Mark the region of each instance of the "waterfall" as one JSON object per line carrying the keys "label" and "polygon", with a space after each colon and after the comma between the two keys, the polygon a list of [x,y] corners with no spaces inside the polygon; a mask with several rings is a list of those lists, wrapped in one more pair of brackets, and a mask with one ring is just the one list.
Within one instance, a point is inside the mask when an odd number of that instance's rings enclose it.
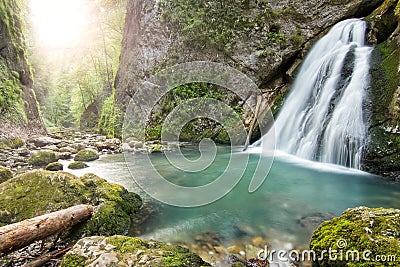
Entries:
{"label": "waterfall", "polygon": [[350,19],[336,24],[325,36],[314,45],[305,59],[295,80],[292,89],[275,122],[276,140],[278,149],[307,159],[336,164],[359,169],[362,151],[367,135],[366,125],[363,115],[363,105],[366,95],[366,89],[369,83],[369,60],[372,49],[365,41],[366,23],[358,19]]}

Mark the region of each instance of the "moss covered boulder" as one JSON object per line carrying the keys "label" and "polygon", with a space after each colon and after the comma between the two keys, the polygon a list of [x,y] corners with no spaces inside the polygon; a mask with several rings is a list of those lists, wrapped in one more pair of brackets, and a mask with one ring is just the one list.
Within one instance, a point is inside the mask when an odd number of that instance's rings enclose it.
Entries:
{"label": "moss covered boulder", "polygon": [[29,164],[30,164],[34,166],[45,166],[49,164],[50,163],[58,161],[58,154],[50,150],[42,150],[33,154],[29,159]]}
{"label": "moss covered boulder", "polygon": [[[393,209],[359,207],[346,210],[340,217],[322,223],[318,229],[313,234],[310,245],[310,249],[316,252],[318,260],[313,262],[313,266],[336,266],[398,266],[400,257],[400,210]],[[329,249],[331,249],[331,256],[329,256]]]}
{"label": "moss covered boulder", "polygon": [[79,151],[76,155],[74,159],[76,160],[74,161],[80,161],[85,162],[97,160],[99,157],[98,153],[96,151],[89,149],[86,149]]}
{"label": "moss covered boulder", "polygon": [[38,170],[16,176],[0,185],[0,226],[12,223],[79,204],[91,204],[97,207],[92,219],[71,230],[66,236],[77,238],[81,236],[98,235],[108,235],[123,234],[128,230],[131,220],[131,215],[140,209],[142,202],[139,196],[129,192],[120,185],[111,184],[100,178],[92,174],[88,174],[79,178],[71,174],[63,172],[38,171]]}
{"label": "moss covered boulder", "polygon": [[60,267],[85,266],[101,266],[105,267],[110,266],[166,266],[184,267],[211,266],[202,260],[198,255],[191,253],[188,249],[177,246],[168,245],[164,243],[156,241],[147,241],[132,237],[120,236],[113,236],[111,237],[90,237],[82,239],[65,255],[61,263]]}
{"label": "moss covered boulder", "polygon": [[57,162],[51,162],[53,163],[49,163],[46,167],[46,170],[51,171],[62,171],[63,169],[63,165],[61,163]]}
{"label": "moss covered boulder", "polygon": [[13,175],[12,174],[11,170],[8,170],[10,169],[4,167],[0,167],[0,183],[2,183],[12,178]]}
{"label": "moss covered boulder", "polygon": [[68,166],[68,168],[73,170],[87,168],[88,166],[87,164],[81,161],[75,161],[71,163]]}

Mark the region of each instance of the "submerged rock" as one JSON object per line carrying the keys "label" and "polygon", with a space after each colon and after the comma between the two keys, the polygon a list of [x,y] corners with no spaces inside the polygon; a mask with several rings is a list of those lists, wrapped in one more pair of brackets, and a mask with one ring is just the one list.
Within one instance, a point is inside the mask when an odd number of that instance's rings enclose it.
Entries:
{"label": "submerged rock", "polygon": [[90,237],[82,239],[65,255],[61,263],[60,267],[85,266],[101,266],[105,267],[110,266],[179,266],[185,267],[206,266],[211,266],[202,260],[199,256],[182,247],[169,245],[158,241],[147,241],[132,237],[120,236],[114,236],[110,237]]}
{"label": "submerged rock", "polygon": [[92,235],[109,235],[122,234],[128,231],[131,221],[130,216],[140,209],[142,202],[139,196],[133,193],[129,192],[120,185],[112,184],[92,174],[87,174],[79,178],[71,174],[63,172],[38,171],[38,170],[19,175],[1,184],[0,185],[0,226],[20,221],[47,213],[63,209],[74,205],[83,204],[90,204],[96,206],[96,210],[94,216],[88,221],[76,227],[66,234],[64,238],[78,238],[83,235],[87,236]]}
{"label": "submerged rock", "polygon": [[[310,245],[310,249],[316,252],[318,261],[313,262],[313,266],[391,266],[397,266],[397,262],[391,261],[373,262],[379,257],[387,257],[395,257],[394,260],[400,259],[400,210],[393,209],[359,207],[346,210],[340,217],[322,223],[312,237]],[[346,261],[346,253],[349,251],[359,251],[359,261],[352,258]],[[363,258],[363,254],[366,250],[369,254],[365,255],[370,259],[369,261]],[[328,253],[329,249],[332,250],[331,258]],[[324,257],[320,256],[324,251]],[[331,259],[337,257],[336,261]],[[340,255],[342,250],[343,256]]]}

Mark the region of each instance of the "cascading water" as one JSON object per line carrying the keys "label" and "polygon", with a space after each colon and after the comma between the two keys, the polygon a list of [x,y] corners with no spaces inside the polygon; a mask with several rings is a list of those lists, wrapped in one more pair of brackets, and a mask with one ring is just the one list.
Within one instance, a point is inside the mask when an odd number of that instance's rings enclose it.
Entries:
{"label": "cascading water", "polygon": [[365,98],[369,75],[369,60],[372,49],[365,42],[366,23],[358,19],[350,19],[339,23],[332,28],[326,36],[316,43],[307,56],[293,85],[292,91],[281,110],[275,122],[275,129],[278,149],[303,158],[341,165],[359,169],[362,150],[366,139],[366,126],[363,116],[363,102]]}

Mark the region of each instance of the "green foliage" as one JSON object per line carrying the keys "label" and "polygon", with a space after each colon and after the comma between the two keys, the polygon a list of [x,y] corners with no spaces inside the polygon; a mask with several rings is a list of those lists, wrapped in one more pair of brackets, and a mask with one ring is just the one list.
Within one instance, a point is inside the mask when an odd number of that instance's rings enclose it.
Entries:
{"label": "green foliage", "polygon": [[294,43],[298,44],[302,44],[303,43],[303,39],[302,34],[300,30],[296,30],[294,33],[294,35],[290,38],[292,39]]}
{"label": "green foliage", "polygon": [[172,1],[163,0],[164,10],[163,18],[179,31],[184,40],[188,45],[202,49],[208,47],[215,47],[220,50],[230,53],[235,45],[235,39],[246,36],[246,34],[250,34],[255,30],[264,28],[270,20],[275,19],[282,16],[283,11],[269,9],[266,2],[262,1],[257,1],[259,13],[255,14],[250,12],[250,7],[255,4],[248,0],[242,1],[228,1],[230,0],[214,1],[180,0]]}
{"label": "green foliage", "polygon": [[57,153],[54,152],[49,150],[42,150],[33,154],[29,159],[29,164],[33,165],[34,166],[45,166],[49,164],[50,163],[58,161],[58,157]]}
{"label": "green foliage", "polygon": [[[66,49],[47,49],[47,47],[36,47],[32,57],[35,73],[35,89],[42,107],[43,115],[47,127],[56,129],[82,126],[82,130],[86,130],[86,123],[80,123],[82,115],[93,104],[95,110],[101,110],[104,101],[112,94],[113,84],[118,66],[122,40],[122,31],[126,9],[126,0],[101,0],[99,1],[89,1],[92,8],[90,29],[93,29],[82,44],[76,47]],[[118,136],[119,132],[111,126],[112,122],[104,117],[108,114],[103,112],[103,120],[99,126],[100,130],[106,132],[109,137]],[[97,112],[94,119],[96,127],[101,112]],[[117,116],[116,110],[111,117],[111,120]]]}
{"label": "green foliage", "polygon": [[119,108],[115,104],[115,90],[112,95],[107,98],[103,103],[98,124],[98,129],[101,134],[106,134],[108,138],[121,137],[122,133],[121,134],[122,129],[123,115]]}
{"label": "green foliage", "polygon": [[0,113],[4,112],[9,111],[14,108],[18,105],[21,105],[22,90],[18,79],[10,70],[7,66],[5,60],[0,56]]}
{"label": "green foliage", "polygon": [[79,151],[75,156],[74,161],[80,161],[85,162],[97,160],[99,157],[98,153],[96,151],[90,149],[86,149]]}
{"label": "green foliage", "polygon": [[287,36],[285,34],[274,32],[273,33],[272,31],[268,33],[268,40],[274,43],[282,44],[287,40]]}
{"label": "green foliage", "polygon": [[75,161],[71,163],[68,166],[68,168],[73,170],[86,168],[89,166],[85,163],[80,161]]}
{"label": "green foliage", "polygon": [[[160,100],[160,108],[153,111],[152,120],[146,128],[145,134],[147,140],[161,140],[162,125],[169,113],[177,106],[188,100],[198,98],[205,98],[214,99],[223,102],[232,108],[235,113],[241,118],[243,112],[243,108],[237,104],[239,103],[239,97],[228,97],[229,95],[228,90],[217,85],[204,83],[191,83],[187,84],[181,85],[172,90]],[[186,124],[182,129],[180,136],[181,141],[198,141],[204,138],[211,138],[216,139],[217,136],[222,129],[217,123],[210,120],[201,119],[203,121],[194,120]],[[200,132],[193,130],[199,122],[209,127]],[[221,136],[218,140],[227,140]],[[180,127],[184,125],[179,125],[176,127]]]}
{"label": "green foliage", "polygon": [[12,178],[13,175],[12,174],[11,170],[8,170],[10,169],[4,167],[0,167],[0,183],[2,183]]}

